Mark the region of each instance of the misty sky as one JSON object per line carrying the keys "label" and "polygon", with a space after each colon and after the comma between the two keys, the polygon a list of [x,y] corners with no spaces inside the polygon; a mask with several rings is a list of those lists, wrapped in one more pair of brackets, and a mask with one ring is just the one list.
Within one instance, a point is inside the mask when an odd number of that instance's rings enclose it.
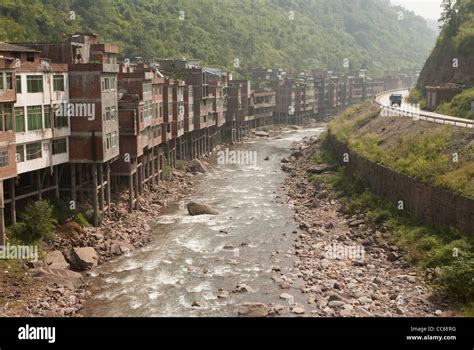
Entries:
{"label": "misty sky", "polygon": [[441,6],[442,0],[391,0],[392,5],[400,5],[408,9],[413,11],[417,14],[426,18],[437,20],[441,12]]}

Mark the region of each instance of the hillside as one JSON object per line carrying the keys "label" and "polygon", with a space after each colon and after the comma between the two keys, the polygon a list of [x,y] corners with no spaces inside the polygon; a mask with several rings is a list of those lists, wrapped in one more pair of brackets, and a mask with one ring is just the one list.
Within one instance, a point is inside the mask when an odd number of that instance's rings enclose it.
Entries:
{"label": "hillside", "polygon": [[[0,6],[0,41],[58,40],[66,33],[77,31],[91,31],[100,34],[103,40],[121,44],[123,56],[133,58],[139,56],[149,59],[157,56],[194,58],[210,64],[221,65],[245,73],[247,68],[261,66],[281,66],[290,71],[311,68],[323,68],[343,70],[343,60],[348,58],[352,69],[367,68],[374,74],[382,74],[385,69],[420,67],[428,55],[435,41],[435,35],[424,19],[392,6],[386,0],[199,0],[3,0]],[[75,18],[71,20],[70,11],[74,11]],[[240,67],[235,67],[236,57]]]}
{"label": "hillside", "polygon": [[[444,25],[435,47],[428,59],[422,71],[416,88],[424,94],[424,90],[425,86],[435,86],[447,83],[456,83],[474,86],[474,0],[459,0],[454,6],[445,10],[445,18]],[[453,67],[453,59],[457,59],[459,67]]]}

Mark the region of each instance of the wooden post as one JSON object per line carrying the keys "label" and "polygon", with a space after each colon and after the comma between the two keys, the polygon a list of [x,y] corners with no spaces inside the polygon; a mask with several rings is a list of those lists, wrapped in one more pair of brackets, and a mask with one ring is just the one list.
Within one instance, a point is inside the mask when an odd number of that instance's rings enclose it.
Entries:
{"label": "wooden post", "polygon": [[15,225],[16,223],[16,201],[15,196],[16,198],[15,189],[15,178],[12,178],[10,181],[11,202],[11,221],[12,225]]}
{"label": "wooden post", "polygon": [[129,181],[129,206],[128,210],[130,214],[131,213],[133,212],[133,174],[131,170],[130,173],[128,177]]}
{"label": "wooden post", "polygon": [[155,174],[156,176],[155,169],[155,154],[154,154],[155,149],[154,146],[151,150],[151,186],[152,187],[154,188],[155,186]]}
{"label": "wooden post", "polygon": [[84,195],[83,188],[84,177],[83,170],[83,164],[79,163],[78,166],[78,171],[79,189],[79,202],[83,203],[83,193]]}
{"label": "wooden post", "polygon": [[99,225],[98,206],[98,188],[97,169],[97,165],[98,164],[94,163],[90,166],[92,166],[92,180],[93,184],[92,188],[93,202],[94,222],[94,226],[98,226]]}
{"label": "wooden post", "polygon": [[135,209],[137,209],[138,211],[139,205],[139,174],[138,163],[138,159],[136,159],[134,160],[135,166],[135,192],[136,202]]}
{"label": "wooden post", "polygon": [[73,202],[75,207],[76,207],[77,203],[77,199],[76,180],[76,164],[72,163],[71,164],[71,198]]}
{"label": "wooden post", "polygon": [[111,204],[111,181],[110,168],[110,164],[108,161],[106,164],[106,179],[107,183],[106,192],[106,196],[107,210],[110,214]]}
{"label": "wooden post", "polygon": [[38,200],[42,200],[41,183],[41,169],[36,171],[36,188],[38,192]]}
{"label": "wooden post", "polygon": [[59,171],[59,165],[58,165],[54,167],[53,172],[54,181],[55,191],[55,196],[58,200],[60,195],[59,192],[59,179],[58,175]]}
{"label": "wooden post", "polygon": [[98,170],[98,177],[100,186],[99,191],[99,207],[101,212],[105,211],[104,210],[105,195],[104,188],[104,181],[103,168],[103,164],[101,163],[102,164],[97,164]]}

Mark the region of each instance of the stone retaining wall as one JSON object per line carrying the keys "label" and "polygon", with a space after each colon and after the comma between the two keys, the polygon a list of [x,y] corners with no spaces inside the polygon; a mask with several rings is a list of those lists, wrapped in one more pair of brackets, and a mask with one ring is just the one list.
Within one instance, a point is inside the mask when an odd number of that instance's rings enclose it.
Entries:
{"label": "stone retaining wall", "polygon": [[[404,210],[408,211],[412,217],[427,225],[438,228],[446,228],[453,227],[466,234],[474,235],[474,200],[444,189],[422,183],[407,175],[399,173],[393,170],[357,155],[349,150],[346,144],[339,141],[328,131],[328,138],[334,154],[339,163],[345,165],[346,172],[350,175],[361,174],[367,181],[370,189],[376,194],[392,202],[397,205],[399,201],[403,201]],[[344,152],[349,155],[349,162],[344,164],[343,159]]]}

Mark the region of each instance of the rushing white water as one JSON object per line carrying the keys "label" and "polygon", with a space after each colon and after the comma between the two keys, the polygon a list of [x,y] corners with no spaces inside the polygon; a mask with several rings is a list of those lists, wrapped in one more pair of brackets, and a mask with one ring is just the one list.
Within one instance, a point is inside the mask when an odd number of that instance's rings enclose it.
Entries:
{"label": "rushing white water", "polygon": [[[296,229],[292,211],[281,188],[285,175],[280,169],[280,160],[289,154],[289,144],[306,136],[315,136],[322,132],[323,128],[292,131],[284,134],[280,139],[261,140],[236,146],[240,150],[257,151],[258,159],[257,166],[243,165],[216,165],[200,178],[190,196],[191,200],[208,203],[219,211],[219,216],[189,216],[186,210],[180,209],[178,203],[167,208],[156,220],[154,241],[146,247],[136,250],[127,257],[120,257],[99,267],[93,277],[89,278],[93,296],[86,304],[81,314],[89,316],[235,316],[239,305],[246,302],[283,303],[279,296],[281,290],[271,279],[273,266],[278,265],[284,274],[292,275],[295,257],[285,254],[296,238],[291,232]],[[250,292],[232,293],[238,283],[244,283],[251,288]],[[217,298],[219,289],[230,291],[229,299]],[[295,292],[295,302],[305,300]],[[269,161],[263,161],[268,155]]]}

